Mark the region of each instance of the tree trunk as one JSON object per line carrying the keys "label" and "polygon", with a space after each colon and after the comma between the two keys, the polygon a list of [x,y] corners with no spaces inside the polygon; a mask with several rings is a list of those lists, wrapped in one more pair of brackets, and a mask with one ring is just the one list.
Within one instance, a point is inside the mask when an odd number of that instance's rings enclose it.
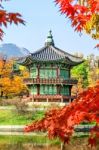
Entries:
{"label": "tree trunk", "polygon": [[61,150],[65,150],[65,146],[64,143],[61,143]]}

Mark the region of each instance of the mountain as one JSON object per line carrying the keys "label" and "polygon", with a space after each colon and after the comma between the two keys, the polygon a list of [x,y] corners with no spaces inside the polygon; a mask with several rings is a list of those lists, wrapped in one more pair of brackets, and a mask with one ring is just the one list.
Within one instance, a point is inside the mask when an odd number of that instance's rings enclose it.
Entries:
{"label": "mountain", "polygon": [[14,58],[26,56],[30,54],[29,50],[25,48],[21,48],[14,44],[10,43],[8,43],[0,45],[0,55],[3,55],[4,57],[4,55],[8,57],[6,58],[13,58],[14,56]]}

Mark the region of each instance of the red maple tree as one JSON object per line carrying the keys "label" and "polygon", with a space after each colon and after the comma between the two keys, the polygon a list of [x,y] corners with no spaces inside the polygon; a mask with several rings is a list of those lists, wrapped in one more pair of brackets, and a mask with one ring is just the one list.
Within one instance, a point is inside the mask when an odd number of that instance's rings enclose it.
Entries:
{"label": "red maple tree", "polygon": [[[71,22],[71,26],[74,27],[75,31],[80,32],[84,30],[85,32],[86,30],[86,33],[91,35],[93,39],[99,39],[99,0],[55,0],[56,4],[58,4],[60,7],[60,12],[65,15],[66,15],[66,16]],[[96,46],[97,49],[99,49],[99,42]]]}
{"label": "red maple tree", "polygon": [[87,22],[90,20],[93,14],[98,14],[99,12],[99,0],[76,0],[78,1],[74,0],[55,0],[56,3],[59,4],[61,13],[66,15],[66,17],[67,17],[71,20],[72,24],[72,27],[75,27],[75,30],[78,31],[82,31]]}
{"label": "red maple tree", "polygon": [[[91,128],[91,133],[92,133],[89,139],[89,144],[94,145],[98,136],[99,139],[99,125],[98,127],[99,121],[99,81],[96,86],[88,88],[88,89],[80,94],[79,94],[78,98],[68,105],[60,109],[55,109],[50,111],[46,113],[44,118],[39,121],[34,122],[30,125],[26,126],[25,130],[26,132],[35,131],[46,131],[48,132],[48,136],[51,138],[59,137],[64,143],[68,143],[71,136],[73,135],[74,131],[75,125],[77,125],[84,121],[91,122],[95,121],[97,123],[95,127],[92,130]],[[95,136],[93,138],[93,132]]]}
{"label": "red maple tree", "polygon": [[2,26],[8,27],[7,26],[8,24],[12,24],[13,23],[17,25],[20,23],[23,24],[25,24],[24,20],[20,17],[22,17],[20,13],[7,12],[6,9],[5,11],[2,5],[2,3],[3,1],[7,1],[8,0],[0,0],[0,9],[1,7],[0,12],[0,40],[2,40],[4,33],[3,28],[2,30]]}

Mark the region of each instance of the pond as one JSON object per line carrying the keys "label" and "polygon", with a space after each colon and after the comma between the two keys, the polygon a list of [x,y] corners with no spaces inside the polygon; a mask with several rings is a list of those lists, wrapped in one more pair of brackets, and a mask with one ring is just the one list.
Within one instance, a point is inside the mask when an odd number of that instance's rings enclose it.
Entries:
{"label": "pond", "polygon": [[4,136],[6,135],[2,136],[4,135],[0,136],[0,150],[60,150],[60,148],[61,146],[59,141],[57,140],[52,140],[52,141],[47,138],[48,137],[32,136],[11,136],[13,135]]}
{"label": "pond", "polygon": [[55,146],[41,145],[35,145],[31,143],[21,143],[13,144],[9,143],[11,144],[0,144],[0,149],[3,150],[60,150],[60,146]]}
{"label": "pond", "polygon": [[0,136],[0,150],[99,150],[99,145],[98,145],[95,147],[91,149],[91,147],[89,147],[87,142],[87,138],[81,138],[71,139],[73,140],[69,143],[71,144],[65,145],[64,149],[62,146],[60,142],[58,141],[60,140],[51,140],[51,141],[46,137],[42,137],[36,136],[38,137],[26,136],[13,136],[9,135],[7,136]]}

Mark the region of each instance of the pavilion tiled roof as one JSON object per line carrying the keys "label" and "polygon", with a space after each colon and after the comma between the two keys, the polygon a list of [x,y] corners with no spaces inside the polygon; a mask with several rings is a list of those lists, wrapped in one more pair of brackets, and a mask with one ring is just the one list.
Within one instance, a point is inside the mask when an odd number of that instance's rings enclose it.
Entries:
{"label": "pavilion tiled roof", "polygon": [[46,46],[35,52],[31,54],[32,59],[42,61],[54,61],[57,60],[55,61],[60,60],[67,58],[71,61],[78,62],[82,62],[82,59],[79,57],[74,56],[56,47],[52,45],[47,45],[49,46]]}
{"label": "pavilion tiled roof", "polygon": [[53,37],[51,33],[51,31],[50,31],[46,41],[45,44],[46,45],[42,48],[36,51],[30,55],[22,59],[21,58],[19,62],[23,64],[25,64],[30,61],[31,61],[32,64],[32,61],[46,61],[44,62],[49,61],[60,61],[64,59],[64,60],[73,65],[75,65],[79,64],[83,62],[83,59],[79,57],[77,57],[66,52],[56,47],[55,48]]}

